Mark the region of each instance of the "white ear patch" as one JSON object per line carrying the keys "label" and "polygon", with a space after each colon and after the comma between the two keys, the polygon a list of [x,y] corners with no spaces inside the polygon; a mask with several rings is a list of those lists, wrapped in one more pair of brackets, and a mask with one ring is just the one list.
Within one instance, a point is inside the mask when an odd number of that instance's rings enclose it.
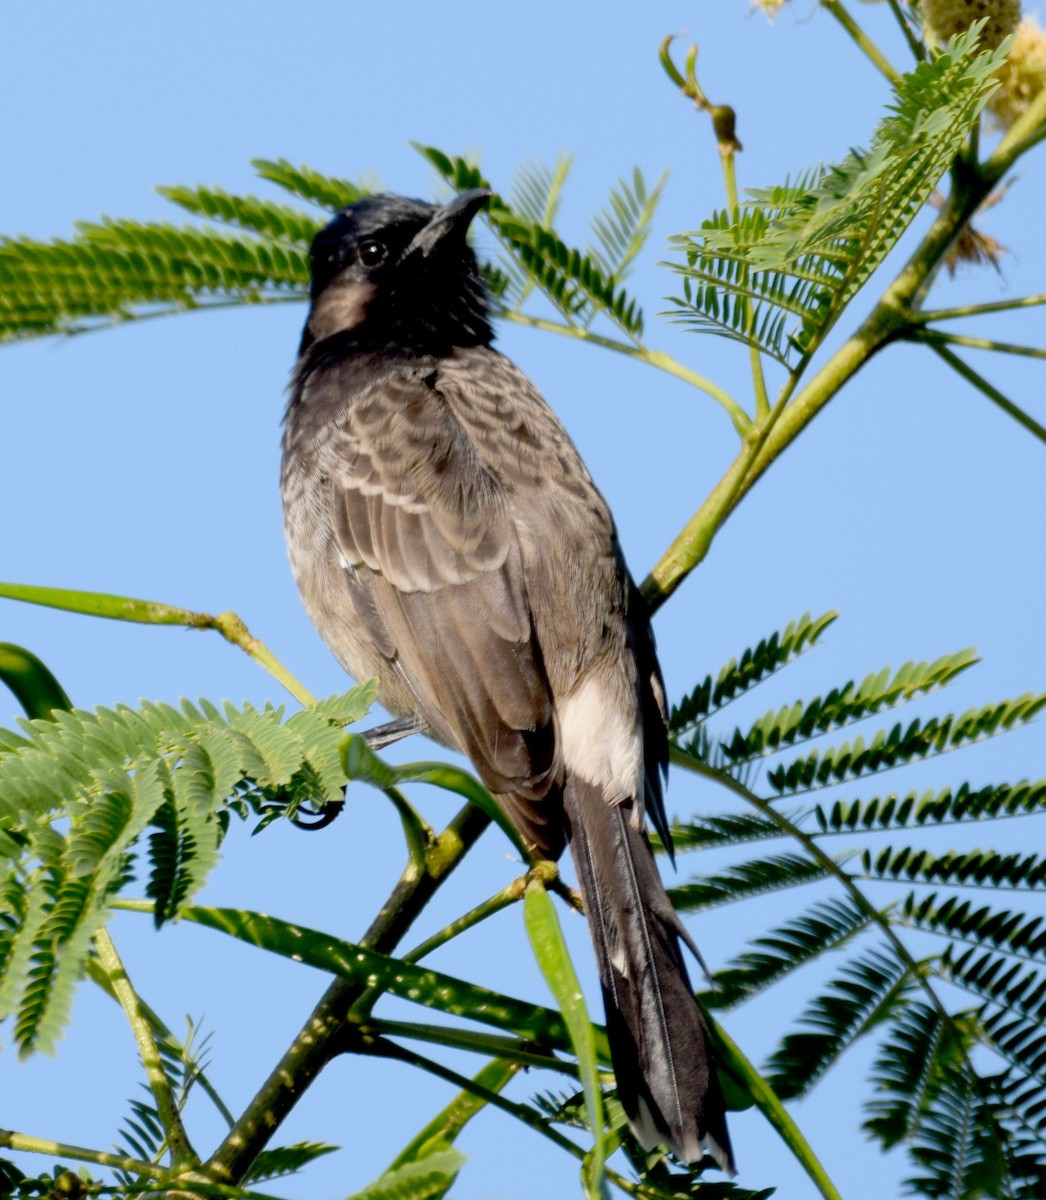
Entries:
{"label": "white ear patch", "polygon": [[344,272],[327,286],[314,303],[308,322],[310,331],[316,339],[320,340],[335,333],[355,328],[364,320],[368,306],[376,294],[376,286],[372,281],[352,277],[350,272]]}
{"label": "white ear patch", "polygon": [[622,706],[618,689],[591,678],[571,696],[557,704],[560,738],[566,767],[588,782],[602,788],[607,803],[616,804],[634,799],[642,821],[643,796],[642,775],[642,739],[636,712]]}

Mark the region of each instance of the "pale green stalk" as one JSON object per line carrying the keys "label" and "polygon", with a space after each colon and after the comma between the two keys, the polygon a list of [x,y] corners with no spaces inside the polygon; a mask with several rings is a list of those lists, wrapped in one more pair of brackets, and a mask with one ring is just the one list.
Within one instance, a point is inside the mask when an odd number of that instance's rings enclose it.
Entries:
{"label": "pale green stalk", "polygon": [[146,1161],[123,1155],[100,1151],[11,1131],[0,1129],[0,1147],[23,1152],[43,1154],[55,1159],[72,1159],[143,1175],[153,1179],[166,1180],[171,1175],[167,1169]]}
{"label": "pale green stalk", "polygon": [[663,371],[704,392],[719,403],[729,415],[739,434],[743,437],[751,427],[751,421],[747,414],[727,392],[711,381],[686,367],[671,356],[663,352],[605,337],[580,326],[564,324],[513,311],[501,314],[504,319],[533,328],[570,337],[617,352]]}
{"label": "pale green stalk", "polygon": [[[770,409],[764,374],[761,354],[758,346],[750,342],[748,348],[756,407],[756,421],[768,417]],[[719,147],[728,206],[731,213],[737,213],[739,208],[736,178],[736,153],[733,145],[721,143]],[[753,309],[750,302],[746,302],[748,320],[745,331],[750,337],[752,330]],[[739,287],[747,288],[748,278],[747,266],[739,278]]]}
{"label": "pale green stalk", "polygon": [[130,1024],[156,1105],[156,1109],[172,1158],[172,1167],[177,1170],[198,1165],[200,1160],[193,1150],[187,1135],[150,1025],[113,942],[107,931],[101,928],[94,936],[93,941],[99,961]]}
{"label": "pale green stalk", "polygon": [[821,0],[822,5],[838,22],[848,35],[865,55],[888,80],[895,83],[900,78],[899,74],[885,56],[859,25],[845,7],[840,0]]}

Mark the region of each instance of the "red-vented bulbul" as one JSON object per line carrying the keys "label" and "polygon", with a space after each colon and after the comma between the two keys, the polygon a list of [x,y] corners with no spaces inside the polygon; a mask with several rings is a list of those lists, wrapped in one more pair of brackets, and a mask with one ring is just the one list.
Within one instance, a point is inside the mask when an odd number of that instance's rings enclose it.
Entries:
{"label": "red-vented bulbul", "polygon": [[394,715],[418,715],[438,741],[463,751],[527,843],[540,855],[555,859],[570,844],[597,959],[618,1091],[635,1135],[647,1149],[664,1143],[682,1160],[695,1164],[706,1150],[725,1171],[734,1167],[706,1028],[681,958],[680,939],[689,941],[662,886],[644,831],[647,814],[668,843],[661,779],[668,757],[664,691],[648,617],[622,556],[610,511],[557,417],[522,372],[493,348],[485,285],[465,233],[489,193],[473,190],[442,207],[387,194],[344,208],[313,240],[311,303],[286,418],[282,486],[290,559],[306,608],[340,663],[357,679],[377,678],[382,702]]}

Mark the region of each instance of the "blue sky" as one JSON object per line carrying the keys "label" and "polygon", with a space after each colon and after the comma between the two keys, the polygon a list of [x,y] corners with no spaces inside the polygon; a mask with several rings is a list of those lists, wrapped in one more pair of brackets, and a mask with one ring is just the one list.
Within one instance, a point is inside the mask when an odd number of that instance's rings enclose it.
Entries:
{"label": "blue sky", "polygon": [[[480,155],[486,175],[503,188],[520,162],[577,154],[561,228],[577,241],[614,180],[639,163],[651,181],[670,167],[668,190],[632,286],[646,305],[650,341],[743,395],[748,363],[739,348],[656,321],[673,280],[658,266],[668,235],[696,226],[722,199],[720,172],[708,124],[670,88],[657,63],[657,43],[670,31],[700,43],[699,75],[709,97],[739,110],[741,185],[764,185],[867,141],[889,95],[885,84],[812,0],[795,0],[773,24],[740,2],[614,4],[332,3],[205,5],[194,0],[176,6],[7,4],[0,15],[1,233],[54,237],[99,214],[181,221],[154,185],[203,183],[256,191],[248,159],[285,157],[337,175],[376,174],[388,189],[428,196],[436,184],[410,140]],[[657,618],[656,629],[671,696],[804,610],[842,612],[824,647],[798,664],[754,712],[882,667],[976,645],[986,661],[947,697],[955,709],[1044,687],[1042,512],[1046,511],[1043,446],[917,347],[896,347],[871,364],[771,470],[722,532],[704,565]],[[4,439],[0,491],[0,578],[134,595],[213,612],[231,608],[319,695],[343,689],[346,680],[302,614],[283,552],[277,481],[280,414],[305,310],[284,306],[170,318],[62,342],[47,340],[0,350]],[[720,409],[686,385],[613,355],[515,327],[501,329],[498,344],[532,376],[564,420],[614,509],[632,571],[642,577],[729,464],[737,439]],[[188,1011],[213,1031],[213,1074],[234,1109],[247,1100],[322,991],[322,978],[180,925],[155,935],[145,921],[119,917],[113,929],[134,981],[173,1026]],[[344,817],[322,836],[274,827],[255,840],[236,829],[204,901],[257,909],[354,938],[401,867],[396,819],[380,798],[356,788]],[[125,626],[0,602],[0,639],[27,645],[47,661],[78,705],[196,696],[283,700],[269,679],[218,639],[178,630]],[[130,1036],[113,1005],[85,984],[57,1059],[17,1063],[9,1049],[0,1054],[0,1125],[79,1144],[108,1146],[138,1084]],[[450,1095],[442,1083],[353,1059],[329,1069],[285,1128],[283,1140],[317,1137],[345,1147],[306,1178],[270,1189],[292,1197],[344,1196],[373,1178]],[[847,1200],[895,1195],[907,1164],[868,1145],[858,1130],[869,1049],[858,1048],[795,1113]],[[1046,270],[1041,207],[1046,175],[1041,151],[983,226],[1009,248],[999,272],[967,270],[934,293],[941,305],[1042,292]],[[461,1145],[472,1160],[453,1193],[463,1199],[573,1194],[575,1164],[494,1113],[473,1125]],[[513,908],[434,961],[434,965],[545,1002]],[[732,1122],[742,1183],[802,1200],[814,1191],[756,1114]],[[1042,723],[911,783],[1042,775]],[[490,834],[417,932],[433,930],[519,873],[502,839]],[[725,1022],[756,1061],[798,1012],[812,984],[804,978]],[[782,913],[759,903],[708,912],[693,926],[712,966]],[[1017,402],[1044,419],[1041,363],[975,361]],[[1007,341],[1042,341],[1042,308],[977,330]],[[721,808],[725,799],[678,777],[668,796],[674,814]],[[908,65],[884,6],[853,6],[897,64]],[[588,983],[593,983],[586,933],[577,921],[570,932]],[[453,810],[440,795],[422,798],[433,822]],[[206,1117],[197,1131],[202,1149],[217,1132]],[[14,700],[2,694],[0,724],[14,719]],[[524,1078],[520,1096],[547,1084]]]}

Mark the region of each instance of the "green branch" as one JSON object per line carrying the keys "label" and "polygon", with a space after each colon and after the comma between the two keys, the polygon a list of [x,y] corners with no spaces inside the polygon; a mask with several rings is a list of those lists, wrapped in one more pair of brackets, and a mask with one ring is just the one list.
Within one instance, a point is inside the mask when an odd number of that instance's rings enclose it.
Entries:
{"label": "green branch", "polygon": [[[321,1071],[332,1060],[350,1047],[349,1039],[356,1027],[348,1024],[348,1014],[365,989],[350,981],[339,979],[334,981],[214,1155],[195,1173],[205,1180],[236,1184]],[[410,861],[397,885],[360,941],[361,946],[387,952],[393,949],[425,906],[489,825],[489,817],[469,803],[436,839],[422,866]]]}
{"label": "green branch", "polygon": [[761,1112],[776,1131],[826,1200],[841,1200],[840,1194],[811,1147],[772,1087],[717,1022],[715,1026],[715,1037],[723,1045],[732,1064],[743,1071],[743,1085]]}
{"label": "green branch", "polygon": [[172,1159],[172,1166],[175,1171],[198,1165],[200,1161],[189,1141],[150,1025],[113,942],[107,931],[103,929],[95,933],[93,941],[99,961],[111,984],[113,992],[124,1011],[131,1027],[156,1105],[156,1109]]}
{"label": "green branch", "polygon": [[123,1155],[100,1151],[6,1130],[0,1129],[0,1147],[23,1152],[43,1154],[53,1158],[81,1161],[142,1175],[152,1179],[167,1180],[170,1176],[170,1171],[155,1164]]}
{"label": "green branch", "polygon": [[699,509],[675,539],[644,581],[640,590],[650,610],[654,611],[668,599],[685,578],[706,556],[716,534],[750,485],[761,453],[779,421],[785,416],[791,388],[797,380],[793,374],[774,407],[763,420],[754,426],[733,463]]}
{"label": "green branch", "polygon": [[706,500],[654,566],[640,589],[651,609],[659,607],[705,557],[716,534],[754,484],[844,386],[871,358],[888,344],[908,335],[917,323],[913,313],[918,309],[950,246],[991,190],[993,179],[977,174],[966,184],[956,189],[924,238],[862,325],[791,400],[790,389],[796,385],[797,375],[793,373],[776,406],[764,421],[756,423],[742,450]]}

